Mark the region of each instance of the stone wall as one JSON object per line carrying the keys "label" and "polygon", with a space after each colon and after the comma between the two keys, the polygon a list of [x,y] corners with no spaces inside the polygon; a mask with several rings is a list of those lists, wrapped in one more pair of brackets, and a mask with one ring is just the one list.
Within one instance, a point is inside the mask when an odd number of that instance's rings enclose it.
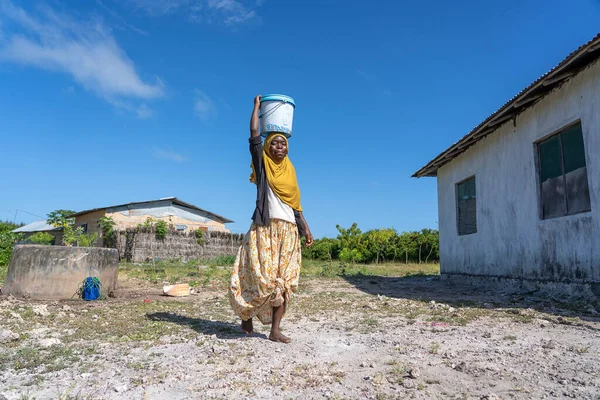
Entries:
{"label": "stone wall", "polygon": [[143,262],[151,258],[166,259],[177,259],[183,261],[194,259],[208,259],[225,255],[236,255],[245,235],[226,232],[210,231],[203,231],[202,244],[199,244],[195,232],[186,232],[170,231],[164,239],[157,238],[155,232],[150,229],[137,228],[117,232],[117,248],[119,252],[120,259],[129,262]]}
{"label": "stone wall", "polygon": [[71,299],[87,276],[95,276],[101,281],[101,293],[107,295],[117,287],[118,267],[118,253],[116,249],[55,246],[30,245],[16,245],[13,251],[2,293],[40,299]]}

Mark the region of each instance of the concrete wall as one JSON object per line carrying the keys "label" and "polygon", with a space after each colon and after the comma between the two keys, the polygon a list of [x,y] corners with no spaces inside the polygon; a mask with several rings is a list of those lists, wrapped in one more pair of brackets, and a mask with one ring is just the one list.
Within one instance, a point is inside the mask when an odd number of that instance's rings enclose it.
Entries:
{"label": "concrete wall", "polygon": [[118,267],[118,251],[114,249],[31,245],[17,245],[14,249],[2,293],[41,299],[69,299],[74,295],[84,279],[89,276],[95,276],[100,279],[102,293],[106,295],[117,287]]}
{"label": "concrete wall", "polygon": [[154,257],[161,259],[177,259],[183,261],[195,259],[204,260],[226,255],[236,255],[245,235],[226,232],[210,231],[203,232],[203,243],[199,245],[195,232],[182,232],[172,231],[163,239],[158,239],[154,231],[140,230],[118,231],[117,236],[117,246],[121,259],[132,262],[143,262]]}
{"label": "concrete wall", "polygon": [[[438,171],[440,250],[442,274],[470,274],[554,281],[600,282],[600,63],[597,62],[548,95],[531,108],[519,115],[514,124],[510,121]],[[538,172],[534,143],[580,118],[582,126],[590,192],[591,212],[545,220],[541,220]],[[455,184],[473,175],[476,179],[477,205],[477,233],[458,237]]]}

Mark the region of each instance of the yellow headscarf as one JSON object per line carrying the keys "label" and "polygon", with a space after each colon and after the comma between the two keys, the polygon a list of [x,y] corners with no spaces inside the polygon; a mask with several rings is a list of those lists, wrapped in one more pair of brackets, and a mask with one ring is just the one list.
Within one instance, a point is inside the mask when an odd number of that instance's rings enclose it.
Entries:
{"label": "yellow headscarf", "polygon": [[[286,204],[298,211],[302,211],[300,200],[300,192],[297,181],[295,169],[288,156],[278,163],[272,159],[268,151],[272,140],[276,137],[281,137],[285,140],[289,150],[289,145],[286,137],[283,134],[275,133],[269,135],[265,140],[263,147],[263,157],[267,180],[270,187],[278,198],[279,198]],[[252,163],[251,164],[252,172],[250,176],[250,182],[256,183],[256,172]]]}

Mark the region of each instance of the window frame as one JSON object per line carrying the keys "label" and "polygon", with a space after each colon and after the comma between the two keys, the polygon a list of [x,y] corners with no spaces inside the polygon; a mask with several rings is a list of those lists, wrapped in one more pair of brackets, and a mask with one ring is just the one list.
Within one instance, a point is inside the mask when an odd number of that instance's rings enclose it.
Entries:
{"label": "window frame", "polygon": [[[467,236],[475,234],[478,232],[477,215],[477,185],[476,174],[474,174],[460,181],[455,184],[455,202],[456,224],[456,231],[458,236]],[[475,188],[475,228],[474,232],[465,233],[461,233],[460,230],[459,217],[460,219],[459,208],[459,186],[470,180],[473,180]]]}
{"label": "window frame", "polygon": [[[587,148],[583,134],[584,128],[581,117],[564,125],[558,129],[534,142],[534,152],[536,169],[536,178],[538,198],[538,216],[541,221],[551,220],[591,212],[591,197],[590,200],[590,205],[589,209],[575,212],[569,212],[569,208],[567,190],[567,177],[565,171],[565,165],[563,143],[563,139],[562,134],[567,132],[575,126],[580,125],[583,142],[583,156],[585,160],[586,176],[589,193],[590,188],[589,183],[589,177],[587,169],[588,165]],[[540,149],[541,145],[554,137],[558,137],[560,146],[560,164],[563,184],[565,189],[564,196],[564,205],[566,213],[561,215],[546,217],[544,215],[544,211],[542,171],[542,159]]]}

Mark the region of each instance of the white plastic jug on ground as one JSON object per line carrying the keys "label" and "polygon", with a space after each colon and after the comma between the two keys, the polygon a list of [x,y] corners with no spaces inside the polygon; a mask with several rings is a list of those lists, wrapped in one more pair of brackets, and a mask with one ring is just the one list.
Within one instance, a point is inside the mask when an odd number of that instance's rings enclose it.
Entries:
{"label": "white plastic jug on ground", "polygon": [[292,134],[292,127],[295,104],[294,99],[286,95],[274,94],[261,96],[260,104],[259,121],[260,132],[261,136],[265,137],[272,133],[282,133],[289,138]]}

